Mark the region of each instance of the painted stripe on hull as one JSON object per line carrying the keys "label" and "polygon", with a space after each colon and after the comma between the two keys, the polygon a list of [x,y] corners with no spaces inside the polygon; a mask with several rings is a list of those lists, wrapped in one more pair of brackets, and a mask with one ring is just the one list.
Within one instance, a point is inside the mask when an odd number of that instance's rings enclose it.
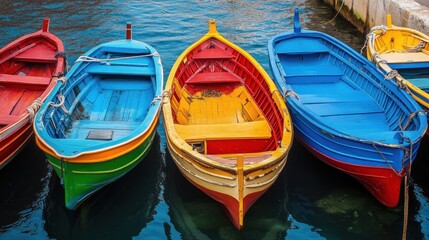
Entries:
{"label": "painted stripe on hull", "polygon": [[298,140],[314,155],[325,163],[338,169],[348,174],[358,180],[375,198],[388,207],[396,207],[398,204],[400,196],[400,191],[403,173],[403,171],[400,177],[389,168],[382,168],[362,166],[349,164],[336,160],[318,151],[309,145],[297,136]]}
{"label": "painted stripe on hull", "polygon": [[81,202],[99,189],[116,180],[134,168],[138,164],[139,164],[149,151],[153,141],[156,131],[154,131],[143,143],[136,148],[124,154],[119,157],[102,162],[92,163],[70,163],[66,161],[63,162],[63,167],[64,173],[61,172],[61,161],[53,156],[46,153],[49,161],[60,178],[64,181],[65,197],[65,203],[67,208],[72,210],[76,209]]}
{"label": "painted stripe on hull", "polygon": [[[204,186],[199,185],[190,178],[184,173],[181,174],[192,184],[210,197],[222,204],[223,207],[227,213],[227,216],[237,229],[241,230],[244,226],[239,222],[243,222],[239,217],[239,200],[227,194],[211,190],[203,187]],[[253,203],[258,199],[269,189],[269,185],[268,187],[261,191],[252,193],[247,195],[243,198],[243,219],[249,208],[253,205]],[[181,168],[178,169],[182,171]]]}
{"label": "painted stripe on hull", "polygon": [[27,123],[22,126],[21,126],[14,132],[9,135],[1,141],[0,142],[0,169],[1,169],[7,165],[19,152],[24,146],[32,135],[33,132],[31,124]]}
{"label": "painted stripe on hull", "polygon": [[243,213],[240,220],[240,210],[239,187],[237,183],[238,176],[231,178],[226,178],[216,177],[210,173],[203,170],[194,165],[191,160],[186,158],[178,152],[178,149],[174,148],[167,140],[167,145],[174,161],[179,170],[186,179],[196,187],[218,202],[221,203],[226,210],[228,217],[237,229],[242,229],[244,224],[242,224],[246,213],[253,203],[271,187],[286,164],[286,156],[284,156],[283,160],[273,165],[271,172],[266,173],[266,175],[260,178],[250,179],[245,175],[243,179],[247,179],[244,185],[242,202],[243,206]]}

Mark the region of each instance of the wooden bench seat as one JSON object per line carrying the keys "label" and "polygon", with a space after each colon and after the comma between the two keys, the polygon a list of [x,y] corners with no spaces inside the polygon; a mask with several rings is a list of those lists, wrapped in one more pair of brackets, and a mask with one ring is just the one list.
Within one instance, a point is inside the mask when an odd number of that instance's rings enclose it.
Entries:
{"label": "wooden bench seat", "polygon": [[205,49],[198,53],[193,56],[193,59],[228,59],[235,58],[235,56],[227,52],[222,49],[218,48],[213,48],[211,49]]}
{"label": "wooden bench seat", "polygon": [[220,140],[243,139],[269,139],[271,136],[271,129],[267,121],[253,121],[251,122],[236,123],[224,124],[212,124],[190,125],[175,124],[175,128],[177,132],[181,137],[187,141],[200,140]]}
{"label": "wooden bench seat", "polygon": [[31,62],[48,63],[55,63],[57,62],[57,58],[55,56],[56,53],[52,50],[46,46],[42,44],[38,44],[21,53],[14,57],[13,58],[14,60],[19,61]]}
{"label": "wooden bench seat", "polygon": [[7,125],[15,122],[19,120],[19,116],[13,115],[0,114],[0,125]]}
{"label": "wooden bench seat", "polygon": [[316,114],[321,117],[333,116],[348,115],[370,114],[379,113],[384,113],[384,110],[374,102],[363,99],[361,101],[351,102],[332,102],[328,103],[308,104],[305,105],[307,108]]}
{"label": "wooden bench seat", "polygon": [[237,76],[231,73],[227,72],[206,72],[202,73],[198,73],[193,76],[186,81],[187,84],[204,84],[223,83],[233,82],[240,83],[241,79]]}
{"label": "wooden bench seat", "polygon": [[17,85],[15,84],[24,85],[33,85],[46,86],[50,84],[51,78],[47,77],[29,76],[14,75],[8,74],[0,74],[0,84],[6,83]]}
{"label": "wooden bench seat", "polygon": [[87,72],[93,74],[101,74],[122,75],[142,76],[146,76],[155,75],[155,71],[153,68],[149,67],[145,67],[145,65],[138,66],[134,65],[119,65],[111,64],[113,65],[100,64],[94,63],[86,69]]}
{"label": "wooden bench seat", "polygon": [[425,63],[429,62],[429,54],[426,54],[422,52],[399,52],[397,53],[390,53],[380,54],[380,57],[385,60],[389,63],[416,63],[421,62]]}

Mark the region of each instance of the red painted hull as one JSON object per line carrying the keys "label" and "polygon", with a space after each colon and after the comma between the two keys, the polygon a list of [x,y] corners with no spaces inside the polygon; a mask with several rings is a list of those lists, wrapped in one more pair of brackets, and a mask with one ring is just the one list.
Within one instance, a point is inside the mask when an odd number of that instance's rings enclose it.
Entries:
{"label": "red painted hull", "polygon": [[4,167],[21,149],[26,143],[31,136],[33,132],[31,120],[43,101],[57,83],[52,79],[64,73],[65,65],[64,47],[62,41],[57,37],[49,32],[49,19],[44,19],[42,30],[26,35],[12,42],[0,49],[0,94],[1,103],[0,114],[0,169]]}
{"label": "red painted hull", "polygon": [[300,139],[298,138],[303,145],[314,155],[325,163],[334,167],[348,174],[356,179],[380,202],[388,207],[397,207],[400,198],[402,178],[403,178],[405,170],[402,171],[400,176],[399,176],[389,168],[381,168],[361,166],[348,164],[331,158],[317,151]]}
{"label": "red painted hull", "polygon": [[0,169],[7,165],[7,164],[15,155],[19,153],[19,152],[33,133],[31,123],[27,123],[25,124],[9,135],[4,139],[0,141]]}

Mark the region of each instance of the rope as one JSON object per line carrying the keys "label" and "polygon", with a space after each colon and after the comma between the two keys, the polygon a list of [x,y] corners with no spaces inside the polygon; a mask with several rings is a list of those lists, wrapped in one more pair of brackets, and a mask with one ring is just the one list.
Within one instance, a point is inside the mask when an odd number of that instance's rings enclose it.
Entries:
{"label": "rope", "polygon": [[[404,180],[404,209],[403,211],[404,217],[402,238],[404,240],[406,239],[407,232],[408,218],[409,200],[409,184],[408,175],[405,175]],[[410,166],[409,168],[411,168],[411,163]]]}
{"label": "rope", "polygon": [[162,100],[166,97],[169,97],[170,96],[170,92],[166,90],[164,90],[160,96],[158,96],[154,97],[154,98],[151,103],[151,105],[155,104],[158,101]]}
{"label": "rope", "polygon": [[55,80],[56,82],[61,81],[63,84],[66,83],[67,79],[65,76],[62,76],[60,77]]}
{"label": "rope", "polygon": [[36,112],[39,110],[43,102],[42,101],[39,97],[32,102],[32,103],[26,110],[29,114],[30,123],[32,123],[34,121]]}
{"label": "rope", "polygon": [[379,58],[378,54],[374,54],[373,56],[373,60],[375,59],[374,56],[377,55],[376,58],[378,58],[381,60],[375,61],[376,63],[376,67],[379,68],[380,68],[380,64],[384,64],[387,65],[387,61],[384,59]]}
{"label": "rope", "polygon": [[61,107],[63,111],[67,114],[69,114],[69,112],[64,105],[65,99],[66,98],[62,95],[57,95],[57,97],[59,101],[59,102],[60,103],[56,104],[52,102],[48,103],[50,104],[48,105],[56,108]]}
{"label": "rope", "polygon": [[398,71],[396,70],[392,70],[388,72],[384,77],[384,79],[389,80],[393,79],[394,78],[399,75]]}
{"label": "rope", "polygon": [[337,12],[337,13],[332,19],[327,22],[323,23],[326,24],[327,24],[333,21],[339,14],[345,2],[345,0],[342,0],[342,3],[340,7]]}
{"label": "rope", "polygon": [[219,97],[223,94],[220,91],[211,89],[204,89],[202,92],[202,96],[205,97]]}
{"label": "rope", "polygon": [[380,155],[384,160],[391,170],[399,177],[401,177],[400,173],[399,173],[393,168],[389,162],[385,157],[381,151],[377,148],[374,141],[371,141],[371,143],[374,148]]}
{"label": "rope", "polygon": [[405,90],[407,93],[411,94],[411,92],[408,86],[405,82],[406,80],[399,74],[397,70],[392,70],[388,72],[384,77],[385,80],[390,80],[394,78],[395,78],[396,82],[398,87]]}
{"label": "rope", "polygon": [[416,52],[421,52],[424,47],[425,47],[426,43],[422,41],[420,41],[420,43],[413,47],[407,49],[403,52],[411,52],[409,53]]}
{"label": "rope", "polygon": [[287,96],[288,98],[289,96],[297,98],[298,101],[300,101],[300,99],[299,95],[292,90],[284,90],[284,96],[285,100]]}
{"label": "rope", "polygon": [[131,59],[144,57],[155,56],[160,56],[158,52],[153,52],[155,53],[148,54],[131,56],[125,57],[111,58],[103,59],[86,56],[81,56],[74,62],[97,62],[109,65],[109,61],[114,61],[127,59]]}
{"label": "rope", "polygon": [[403,131],[409,126],[409,125],[412,121],[412,120],[416,115],[420,113],[424,113],[426,114],[428,113],[424,110],[419,110],[411,113],[410,114],[406,123],[404,127],[401,126],[402,114],[400,117],[398,121],[398,124],[402,132]]}
{"label": "rope", "polygon": [[[363,49],[367,48],[368,42],[372,42],[371,46],[373,46],[375,45],[374,42],[377,36],[383,35],[386,31],[387,30],[386,26],[382,25],[378,26],[374,26],[367,35],[366,38],[365,42],[363,46],[360,51],[361,55],[363,53]],[[376,53],[375,49],[372,47],[371,50],[371,52]],[[381,33],[376,33],[379,32]],[[374,56],[373,57],[374,59]]]}
{"label": "rope", "polygon": [[403,231],[402,239],[406,239],[407,229],[408,222],[409,202],[409,189],[411,174],[412,158],[413,144],[412,144],[410,139],[408,137],[408,141],[410,141],[410,155],[409,153],[410,160],[408,164],[407,170],[405,175],[404,178],[404,210],[403,212],[404,216]]}

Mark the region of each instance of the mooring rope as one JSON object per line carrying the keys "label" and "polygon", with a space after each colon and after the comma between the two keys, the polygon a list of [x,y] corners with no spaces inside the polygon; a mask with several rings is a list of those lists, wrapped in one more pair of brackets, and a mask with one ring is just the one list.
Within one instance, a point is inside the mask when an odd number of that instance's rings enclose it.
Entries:
{"label": "mooring rope", "polygon": [[403,51],[406,52],[411,52],[409,53],[417,52],[421,52],[424,47],[425,47],[426,43],[424,41],[420,41],[420,43],[413,47],[409,48]]}
{"label": "mooring rope", "polygon": [[332,19],[324,23],[325,24],[327,24],[333,21],[334,19],[335,21],[335,19],[339,14],[345,2],[345,0],[343,0],[341,5],[336,14]]}
{"label": "mooring rope", "polygon": [[[154,97],[154,98],[151,103],[151,105],[155,104],[157,101],[161,101],[162,100],[166,97],[169,97],[170,96],[170,92],[166,90],[164,90],[161,95]],[[165,102],[161,102],[162,105]]]}
{"label": "mooring rope", "polygon": [[67,79],[65,76],[63,76],[58,78],[54,81],[59,82],[60,80],[63,84],[66,83]]}
{"label": "mooring rope", "polygon": [[[406,240],[407,230],[408,221],[409,203],[409,187],[411,180],[411,172],[412,162],[413,144],[409,138],[404,137],[410,144],[409,157],[409,161],[407,169],[404,178],[404,204],[403,219],[404,217],[403,230],[402,239]],[[404,161],[406,159],[405,155],[404,157]]]}
{"label": "mooring rope", "polygon": [[398,124],[402,132],[403,131],[407,129],[409,125],[412,121],[415,116],[417,116],[417,114],[422,113],[427,114],[427,111],[425,110],[419,110],[411,113],[410,114],[406,123],[405,126],[402,126],[401,124],[402,118],[402,114],[400,117],[398,121]]}
{"label": "mooring rope", "polygon": [[[363,54],[363,49],[364,49],[368,46],[368,42],[372,42],[374,44],[370,44],[373,46],[375,45],[374,42],[377,36],[375,35],[383,35],[386,31],[387,30],[386,26],[382,25],[378,26],[374,26],[367,35],[366,38],[365,42],[363,46],[360,51],[361,54]],[[374,48],[372,46],[371,51],[378,56],[378,55]],[[380,31],[382,32],[377,34],[376,32],[378,32]],[[374,61],[374,57],[373,55],[373,59]]]}
{"label": "mooring rope", "polygon": [[51,102],[50,101],[49,106],[55,107],[56,108],[61,107],[64,112],[64,113],[69,114],[69,112],[65,106],[64,107],[65,97],[62,95],[57,95],[57,97],[59,101],[59,103],[57,104],[53,103],[55,102]]}
{"label": "mooring rope", "polygon": [[289,96],[297,98],[298,101],[300,101],[300,98],[298,94],[292,90],[285,90],[284,88],[284,92],[283,95],[286,100],[286,97],[290,97]]}
{"label": "mooring rope", "polygon": [[107,64],[109,64],[110,61],[114,61],[127,59],[131,59],[144,57],[155,56],[160,56],[158,52],[155,52],[153,53],[141,55],[137,55],[125,57],[111,58],[107,58],[103,59],[86,56],[81,56],[74,62],[97,62]]}
{"label": "mooring rope", "polygon": [[384,160],[391,170],[399,177],[401,177],[401,174],[395,170],[388,160],[386,159],[384,155],[376,146],[375,142],[373,141],[371,141],[371,143],[374,148],[380,155]]}
{"label": "mooring rope", "polygon": [[31,124],[34,121],[36,112],[39,110],[43,102],[42,101],[40,98],[36,98],[29,107],[28,106],[26,110],[29,114],[29,118]]}

